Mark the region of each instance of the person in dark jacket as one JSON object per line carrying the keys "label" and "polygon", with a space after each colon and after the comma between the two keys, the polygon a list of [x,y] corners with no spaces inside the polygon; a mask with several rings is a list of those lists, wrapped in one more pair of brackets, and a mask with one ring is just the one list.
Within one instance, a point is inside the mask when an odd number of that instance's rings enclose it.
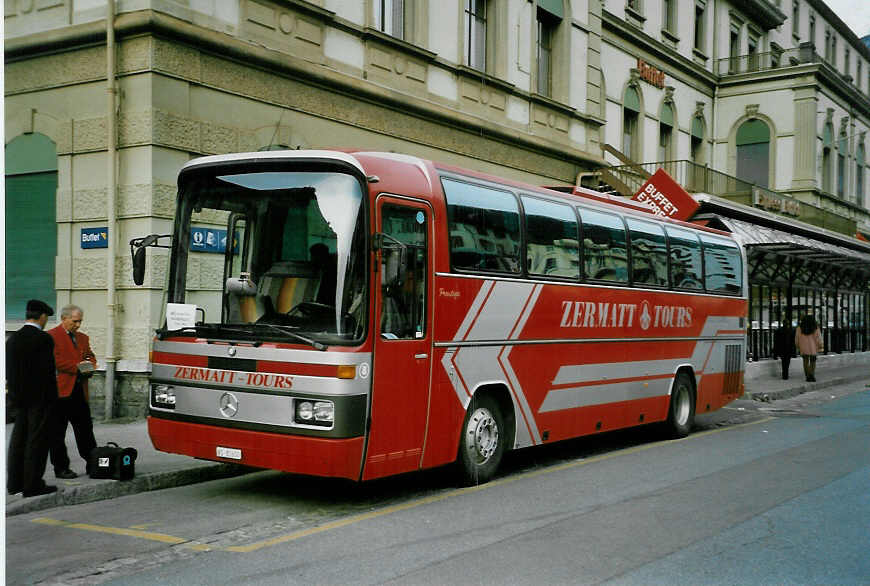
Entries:
{"label": "person in dark jacket", "polygon": [[789,372],[790,362],[794,354],[795,347],[794,340],[794,332],[789,323],[781,321],[779,328],[775,331],[774,348],[774,357],[778,357],[781,361],[782,369],[782,379],[786,381],[789,377]]}
{"label": "person in dark jacket", "polygon": [[48,317],[55,313],[48,304],[38,300],[29,300],[26,306],[26,324],[10,336],[6,343],[6,368],[8,392],[10,396],[10,404],[15,411],[15,422],[10,441],[7,468],[7,490],[10,495],[21,491],[26,498],[56,492],[56,486],[48,485],[43,480],[49,449],[54,435],[54,408],[58,398],[54,357],[54,341],[44,330]]}

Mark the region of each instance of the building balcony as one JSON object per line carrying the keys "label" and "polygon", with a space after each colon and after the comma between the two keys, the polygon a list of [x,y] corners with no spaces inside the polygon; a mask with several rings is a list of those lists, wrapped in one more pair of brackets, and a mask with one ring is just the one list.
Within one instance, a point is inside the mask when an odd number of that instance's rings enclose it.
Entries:
{"label": "building balcony", "polygon": [[790,49],[780,50],[763,53],[753,53],[719,59],[714,63],[714,73],[720,76],[734,75],[774,70],[806,64],[823,63],[822,57],[816,53],[812,43],[802,43],[799,47]]}
{"label": "building balcony", "polygon": [[626,196],[631,196],[638,191],[649,176],[661,167],[689,193],[704,193],[749,206],[755,207],[822,228],[850,236],[855,236],[857,229],[855,220],[829,209],[796,199],[787,194],[765,188],[688,160],[652,162],[635,165],[612,166],[601,169],[592,179],[600,181],[599,185],[587,185],[597,189],[614,191]]}

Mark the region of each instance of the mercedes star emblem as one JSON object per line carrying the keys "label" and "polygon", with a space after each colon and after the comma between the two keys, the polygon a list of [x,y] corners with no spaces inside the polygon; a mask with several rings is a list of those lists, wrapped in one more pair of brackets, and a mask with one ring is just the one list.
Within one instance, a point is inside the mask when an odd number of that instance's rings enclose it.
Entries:
{"label": "mercedes star emblem", "polygon": [[220,411],[223,416],[229,418],[233,417],[238,411],[238,400],[232,393],[224,392],[220,399]]}

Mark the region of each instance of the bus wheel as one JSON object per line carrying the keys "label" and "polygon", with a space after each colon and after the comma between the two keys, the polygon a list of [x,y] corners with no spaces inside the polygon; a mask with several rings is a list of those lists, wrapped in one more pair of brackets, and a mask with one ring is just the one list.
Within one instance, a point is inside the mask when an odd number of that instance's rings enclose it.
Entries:
{"label": "bus wheel", "polygon": [[673,438],[682,438],[688,435],[694,422],[695,410],[695,400],[693,380],[686,372],[679,372],[676,378],[671,396],[668,417],[666,424],[666,433]]}
{"label": "bus wheel", "polygon": [[505,432],[502,415],[497,403],[489,396],[473,397],[463,424],[459,450],[459,463],[461,467],[462,480],[465,485],[475,485],[487,482],[494,474],[502,458],[504,452]]}

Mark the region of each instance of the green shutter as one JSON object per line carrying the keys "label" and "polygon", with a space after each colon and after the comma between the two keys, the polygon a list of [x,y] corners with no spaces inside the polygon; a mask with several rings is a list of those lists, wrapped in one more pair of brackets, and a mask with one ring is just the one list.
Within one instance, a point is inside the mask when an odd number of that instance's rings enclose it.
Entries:
{"label": "green shutter", "polygon": [[57,172],[7,176],[5,181],[6,193],[5,211],[6,247],[6,319],[24,320],[27,299],[34,298],[43,300],[51,305],[55,305],[55,259],[57,252],[56,242],[55,195],[57,184]]}
{"label": "green shutter", "polygon": [[768,143],[770,140],[770,133],[767,125],[762,121],[758,119],[751,119],[741,125],[737,132],[736,145],[740,146],[752,144]]}
{"label": "green shutter", "polygon": [[691,133],[692,137],[703,140],[704,136],[704,123],[702,117],[696,117],[693,119]]}
{"label": "green shutter", "polygon": [[563,4],[562,0],[537,0],[537,4],[539,8],[549,13],[559,19],[564,18]]}
{"label": "green shutter", "polygon": [[674,125],[674,121],[673,110],[669,104],[664,104],[662,108],[660,119],[660,123],[666,125],[673,127]]}
{"label": "green shutter", "polygon": [[639,97],[637,91],[632,87],[628,87],[625,93],[624,100],[624,108],[630,110],[640,113],[640,104]]}
{"label": "green shutter", "polygon": [[10,175],[29,173],[34,173],[57,170],[57,161],[55,145],[47,136],[37,133],[19,135],[7,145],[5,152],[5,174]]}

